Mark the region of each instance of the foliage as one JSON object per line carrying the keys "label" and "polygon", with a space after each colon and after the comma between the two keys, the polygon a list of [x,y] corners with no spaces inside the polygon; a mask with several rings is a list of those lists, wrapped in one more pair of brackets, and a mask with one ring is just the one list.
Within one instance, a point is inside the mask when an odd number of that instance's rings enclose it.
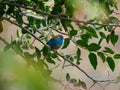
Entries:
{"label": "foliage", "polygon": [[[115,70],[115,59],[120,59],[120,54],[117,53],[108,46],[103,46],[101,42],[105,41],[107,45],[111,43],[114,47],[117,42],[119,38],[119,37],[116,33],[116,27],[119,27],[119,19],[111,15],[114,13],[114,10],[118,10],[117,2],[114,0],[88,0],[87,3],[99,7],[99,14],[94,16],[93,18],[88,18],[85,23],[85,21],[81,21],[73,19],[74,15],[74,11],[79,2],[81,4],[85,3],[86,0],[53,0],[54,4],[50,5],[46,4],[50,2],[50,0],[0,0],[0,33],[4,32],[2,22],[4,20],[6,20],[11,23],[21,28],[17,30],[17,37],[15,40],[11,40],[11,43],[7,45],[4,49],[4,51],[8,51],[11,48],[18,54],[24,57],[24,59],[27,59],[28,64],[32,64],[33,62],[36,66],[35,67],[38,71],[39,69],[39,63],[42,62],[42,68],[44,68],[43,72],[44,71],[48,71],[50,76],[51,72],[49,68],[49,64],[51,64],[56,65],[57,59],[58,61],[60,56],[61,57],[74,66],[78,68],[85,74],[86,74],[83,70],[82,71],[78,65],[79,65],[81,61],[81,59],[83,60],[85,59],[80,57],[82,57],[82,51],[81,49],[88,51],[88,55],[87,55],[91,65],[96,71],[98,63],[98,59],[102,59],[103,63],[108,63],[108,67],[113,71]],[[67,57],[62,57],[59,53],[55,53],[55,51],[52,51],[46,44],[47,40],[48,42],[48,37],[53,37],[57,34],[54,32],[56,32],[65,36],[68,36],[65,39],[64,45],[63,45],[62,49],[65,49],[70,46],[71,43],[76,44],[77,48],[75,55],[64,55]],[[74,84],[75,86],[79,86],[83,85],[82,87],[86,89],[87,88],[84,82],[79,79],[80,80],[72,79],[71,79],[69,74],[66,72],[67,73],[66,78],[67,81]],[[38,40],[40,43],[40,48],[34,45],[34,40]],[[90,42],[94,40],[97,40],[97,42]],[[31,53],[30,49],[32,49],[33,53]],[[34,62],[31,60],[34,60],[38,62]],[[87,77],[91,79],[89,76]]]}

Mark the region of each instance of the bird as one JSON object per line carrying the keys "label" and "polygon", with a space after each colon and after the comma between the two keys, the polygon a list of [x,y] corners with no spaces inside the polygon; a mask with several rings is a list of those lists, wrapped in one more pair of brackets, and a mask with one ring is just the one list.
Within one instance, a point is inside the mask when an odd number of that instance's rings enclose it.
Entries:
{"label": "bird", "polygon": [[50,39],[47,43],[48,46],[53,50],[57,50],[62,47],[62,46],[64,42],[64,37],[61,35],[56,35],[56,36]]}

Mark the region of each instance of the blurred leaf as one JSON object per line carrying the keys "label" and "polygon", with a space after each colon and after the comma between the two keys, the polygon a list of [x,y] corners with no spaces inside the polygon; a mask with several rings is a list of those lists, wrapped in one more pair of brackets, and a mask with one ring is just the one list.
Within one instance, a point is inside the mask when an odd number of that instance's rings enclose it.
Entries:
{"label": "blurred leaf", "polygon": [[73,62],[74,60],[75,59],[71,56],[69,59]]}
{"label": "blurred leaf", "polygon": [[103,4],[104,8],[104,12],[108,17],[112,12],[109,6],[110,5],[108,1],[107,3],[106,0]]}
{"label": "blurred leaf", "polygon": [[77,34],[77,30],[71,30],[70,33],[71,36],[75,36]]}
{"label": "blurred leaf", "polygon": [[86,47],[87,49],[88,45],[85,41],[81,40],[79,40],[78,39],[77,44],[83,47]]}
{"label": "blurred leaf", "polygon": [[109,18],[109,22],[115,24],[119,24],[120,22],[120,20],[117,18],[112,16],[110,17]]}
{"label": "blurred leaf", "polygon": [[55,64],[55,61],[49,56],[47,56],[46,59],[47,62],[53,64]]}
{"label": "blurred leaf", "polygon": [[79,79],[78,85],[79,83],[80,87],[81,85],[83,89],[84,88],[86,90],[87,90],[87,86],[86,86],[85,82],[84,82]]}
{"label": "blurred leaf", "polygon": [[23,52],[23,51],[19,45],[16,45],[12,48],[16,51],[17,54],[22,54]]}
{"label": "blurred leaf", "polygon": [[70,80],[70,76],[68,72],[66,75],[66,80],[69,81]]}
{"label": "blurred leaf", "polygon": [[17,30],[17,36],[19,39],[22,35],[22,34],[20,30]]}
{"label": "blurred leaf", "polygon": [[77,64],[79,64],[81,53],[81,51],[78,47],[77,51],[76,56],[77,54]]}
{"label": "blurred leaf", "polygon": [[71,2],[72,1],[67,0],[65,3],[66,13],[68,16],[72,17],[73,16],[74,8]]}
{"label": "blurred leaf", "polygon": [[35,48],[35,52],[37,56],[37,60],[39,60],[41,56],[41,52],[36,46]]}
{"label": "blurred leaf", "polygon": [[105,62],[106,58],[104,54],[105,53],[99,52],[97,52],[98,56],[102,59],[103,63]]}
{"label": "blurred leaf", "polygon": [[49,55],[53,58],[57,58],[58,57],[56,53],[52,53]]}
{"label": "blurred leaf", "polygon": [[51,51],[50,47],[44,46],[43,51],[43,56],[46,56],[50,55],[50,51]]}
{"label": "blurred leaf", "polygon": [[22,15],[18,12],[16,12],[15,16],[16,14],[16,21],[20,24],[22,25],[23,24],[23,20]]}
{"label": "blurred leaf", "polygon": [[25,36],[27,39],[31,39],[33,37],[29,36],[31,35],[27,33]]}
{"label": "blurred leaf", "polygon": [[115,67],[115,63],[113,59],[111,57],[107,57],[107,59],[106,59],[109,66],[112,71],[114,71]]}
{"label": "blurred leaf", "polygon": [[94,69],[96,69],[97,65],[97,58],[95,54],[94,53],[90,53],[88,57],[89,57],[90,62]]}
{"label": "blurred leaf", "polygon": [[28,60],[33,58],[33,55],[28,52],[24,52],[24,55],[27,60],[28,58]]}
{"label": "blurred leaf", "polygon": [[33,25],[35,21],[35,19],[31,16],[30,15],[27,19],[29,22],[29,24]]}
{"label": "blurred leaf", "polygon": [[10,43],[8,46],[7,44],[4,48],[4,50],[5,52],[8,51],[11,47]]}
{"label": "blurred leaf", "polygon": [[97,30],[100,30],[104,27],[102,26],[98,26],[94,28]]}
{"label": "blurred leaf", "polygon": [[100,49],[101,48],[98,44],[94,43],[92,43],[88,46],[88,50],[91,51],[96,51]]}
{"label": "blurred leaf", "polygon": [[44,11],[45,6],[44,5],[43,1],[39,1],[39,9],[43,11]]}
{"label": "blurred leaf", "polygon": [[66,33],[67,31],[68,33],[67,25],[67,21],[65,20],[61,20],[61,23]]}
{"label": "blurred leaf", "polygon": [[102,50],[107,53],[114,54],[114,52],[111,48],[105,47],[105,50]]}
{"label": "blurred leaf", "polygon": [[63,49],[67,48],[70,43],[70,39],[69,38],[65,38],[64,40],[64,44],[62,48]]}
{"label": "blurred leaf", "polygon": [[78,81],[75,79],[70,79],[70,83],[76,84],[75,83]]}
{"label": "blurred leaf", "polygon": [[51,14],[60,14],[62,12],[62,8],[60,4],[55,4],[52,10]]}
{"label": "blurred leaf", "polygon": [[5,11],[3,9],[2,10],[0,6],[0,17],[4,15]]}
{"label": "blurred leaf", "polygon": [[41,20],[39,19],[35,19],[35,24],[38,30],[40,28]]}
{"label": "blurred leaf", "polygon": [[120,54],[115,54],[114,57],[114,59],[120,59]]}
{"label": "blurred leaf", "polygon": [[7,12],[5,13],[10,14],[14,12],[14,10],[15,6],[9,6]]}
{"label": "blurred leaf", "polygon": [[26,34],[28,32],[26,30],[22,29],[22,34]]}
{"label": "blurred leaf", "polygon": [[66,55],[66,58],[69,59],[70,57],[70,55]]}

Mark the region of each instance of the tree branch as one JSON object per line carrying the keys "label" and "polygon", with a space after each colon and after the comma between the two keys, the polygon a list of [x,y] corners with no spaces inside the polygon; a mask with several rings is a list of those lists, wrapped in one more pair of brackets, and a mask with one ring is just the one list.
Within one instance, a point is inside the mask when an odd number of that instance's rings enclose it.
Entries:
{"label": "tree branch", "polygon": [[[57,52],[53,51],[55,53],[69,63],[75,67],[80,71],[83,73],[91,80],[95,83],[96,83],[101,86],[101,84],[97,82],[107,82],[111,80],[106,80],[102,81],[96,80],[94,79],[82,69],[80,67],[69,60],[67,59],[63,56]],[[6,20],[11,23],[21,28],[22,29],[23,29],[29,34],[33,37],[44,45],[50,47],[48,45],[41,41],[41,40],[28,30],[20,25],[4,17],[2,18],[5,20]]]}
{"label": "tree branch", "polygon": [[31,10],[37,13],[39,13],[45,16],[49,16],[55,18],[57,18],[63,20],[72,21],[73,22],[85,24],[92,25],[106,26],[111,26],[114,27],[112,26],[119,27],[120,27],[120,25],[112,24],[102,24],[94,22],[89,22],[78,20],[72,18],[68,18],[62,17],[58,15],[55,15],[51,14],[38,10],[37,10],[33,8],[21,5],[14,3],[4,2],[0,2],[0,4],[11,5],[12,6],[21,7],[22,8]]}

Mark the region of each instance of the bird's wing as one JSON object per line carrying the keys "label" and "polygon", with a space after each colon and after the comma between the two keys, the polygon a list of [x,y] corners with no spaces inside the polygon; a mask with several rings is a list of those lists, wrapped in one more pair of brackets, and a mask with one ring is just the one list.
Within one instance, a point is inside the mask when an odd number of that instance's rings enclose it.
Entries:
{"label": "bird's wing", "polygon": [[51,38],[47,43],[48,44],[51,42],[55,40],[55,38]]}

